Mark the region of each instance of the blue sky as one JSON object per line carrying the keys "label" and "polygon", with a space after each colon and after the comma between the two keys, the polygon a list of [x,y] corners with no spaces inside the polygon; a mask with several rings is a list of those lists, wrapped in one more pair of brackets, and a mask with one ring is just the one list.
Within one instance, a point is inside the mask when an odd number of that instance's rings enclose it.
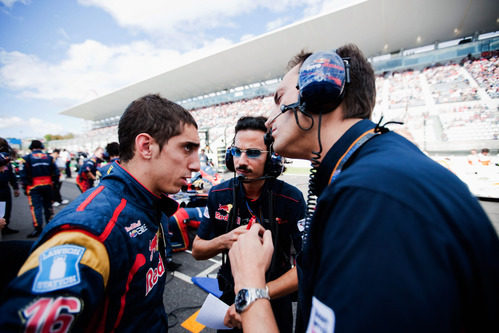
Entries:
{"label": "blue sky", "polygon": [[186,0],[180,1],[160,0],[0,0],[0,136],[22,138],[41,137],[46,134],[81,133],[89,128],[82,120],[58,114],[63,110],[164,72],[168,70],[241,42],[312,16],[333,10],[350,0]]}

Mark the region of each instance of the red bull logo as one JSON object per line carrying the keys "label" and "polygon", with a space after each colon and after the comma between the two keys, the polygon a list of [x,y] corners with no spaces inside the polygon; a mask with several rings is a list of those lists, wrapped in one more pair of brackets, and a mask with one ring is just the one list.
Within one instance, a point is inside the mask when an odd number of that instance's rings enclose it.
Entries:
{"label": "red bull logo", "polygon": [[[219,208],[218,209],[216,213],[215,211],[215,219],[220,220],[227,221],[229,216],[229,214],[233,206],[232,204],[228,204],[224,205],[219,204]],[[220,211],[224,212],[224,214],[221,214]]]}
{"label": "red bull logo", "polygon": [[[145,293],[146,297],[151,290],[152,290],[159,280],[160,277],[164,275],[165,270],[161,256],[159,258],[158,267],[153,269],[154,268],[149,268],[149,269],[146,275],[146,295]],[[157,237],[154,238],[157,239]]]}
{"label": "red bull logo", "polygon": [[151,252],[150,255],[150,261],[152,261],[154,253],[158,251],[158,233],[156,233],[153,239],[149,241],[149,251]]}
{"label": "red bull logo", "polygon": [[128,232],[132,231],[132,230],[141,226],[141,222],[139,219],[137,222],[133,223],[129,226],[125,226],[125,230]]}
{"label": "red bull logo", "polygon": [[230,213],[231,210],[233,205],[232,204],[228,204],[224,205],[219,204],[219,206],[218,210],[221,211],[225,211],[227,214]]}

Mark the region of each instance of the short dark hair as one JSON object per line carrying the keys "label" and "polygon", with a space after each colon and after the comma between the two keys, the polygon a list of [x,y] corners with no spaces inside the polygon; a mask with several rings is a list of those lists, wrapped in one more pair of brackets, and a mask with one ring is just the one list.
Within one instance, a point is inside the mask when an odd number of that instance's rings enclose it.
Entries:
{"label": "short dark hair", "polygon": [[30,150],[39,149],[43,149],[44,147],[42,142],[38,140],[32,140],[32,141],[29,147]]}
{"label": "short dark hair", "polygon": [[[343,109],[343,119],[353,118],[370,119],[376,100],[376,94],[374,70],[360,49],[355,44],[347,44],[337,49],[336,52],[341,58],[349,58],[350,68],[350,82],[346,87],[345,95],[343,101],[345,106]],[[312,53],[303,50],[293,57],[288,63],[288,71],[297,65],[301,65]]]}
{"label": "short dark hair", "polygon": [[120,160],[125,163],[134,157],[135,139],[140,133],[146,133],[152,136],[159,145],[161,151],[164,144],[168,142],[169,138],[176,136],[182,133],[184,125],[188,124],[192,125],[197,129],[197,125],[192,115],[181,106],[156,94],[151,94],[142,97],[132,102],[127,108],[119,120],[118,133],[120,148]]}
{"label": "short dark hair", "polygon": [[343,115],[345,119],[352,118],[370,119],[376,100],[375,75],[372,66],[359,48],[353,44],[346,44],[335,51],[343,58],[350,58],[350,82],[346,88],[344,100],[345,106]]}
{"label": "short dark hair", "polygon": [[110,156],[119,156],[120,152],[119,147],[120,149],[119,143],[117,142],[111,142],[106,145],[105,150],[108,154]]}
{"label": "short dark hair", "polygon": [[237,122],[235,128],[235,134],[242,130],[259,130],[265,132],[267,131],[265,124],[268,118],[261,116],[254,117],[250,116],[242,116]]}
{"label": "short dark hair", "polygon": [[290,60],[289,61],[287,65],[287,71],[291,70],[292,69],[297,65],[301,65],[312,53],[310,52],[308,52],[302,49],[298,54],[297,54]]}
{"label": "short dark hair", "polygon": [[10,147],[7,140],[1,137],[0,138],[0,152],[8,152],[10,151]]}

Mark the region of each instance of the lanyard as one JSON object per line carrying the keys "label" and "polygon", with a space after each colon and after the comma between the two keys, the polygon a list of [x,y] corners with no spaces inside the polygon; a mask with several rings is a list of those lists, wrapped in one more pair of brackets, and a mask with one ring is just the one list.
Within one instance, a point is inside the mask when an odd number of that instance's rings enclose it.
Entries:
{"label": "lanyard", "polygon": [[329,184],[333,183],[341,173],[346,163],[356,150],[357,150],[365,143],[370,139],[375,136],[381,134],[380,132],[375,132],[374,129],[370,129],[357,138],[350,146],[347,150],[341,157],[336,164],[332,172],[329,180]]}
{"label": "lanyard", "polygon": [[261,223],[258,217],[254,214],[252,209],[250,207],[247,200],[245,200],[246,206],[251,216],[250,223],[248,224],[251,224],[256,221],[257,223],[261,224]]}

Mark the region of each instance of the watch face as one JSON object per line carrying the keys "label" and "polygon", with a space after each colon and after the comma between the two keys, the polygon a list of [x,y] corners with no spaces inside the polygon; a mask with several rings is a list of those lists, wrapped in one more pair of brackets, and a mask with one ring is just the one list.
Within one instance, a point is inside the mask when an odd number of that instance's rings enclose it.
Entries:
{"label": "watch face", "polygon": [[241,289],[236,296],[235,301],[235,307],[237,312],[241,312],[244,310],[248,303],[248,290],[244,289]]}

